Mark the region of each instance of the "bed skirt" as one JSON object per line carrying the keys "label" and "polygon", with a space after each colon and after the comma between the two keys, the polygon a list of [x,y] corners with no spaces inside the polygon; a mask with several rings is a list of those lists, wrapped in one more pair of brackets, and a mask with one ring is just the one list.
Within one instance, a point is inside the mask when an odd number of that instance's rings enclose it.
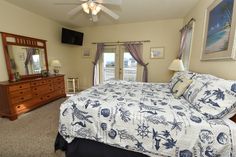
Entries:
{"label": "bed skirt", "polygon": [[112,157],[148,157],[148,156],[138,153],[122,149],[110,146],[105,144],[90,140],[78,138],[76,138],[69,144],[65,141],[63,137],[58,133],[58,134],[55,141],[55,151],[59,149],[63,151],[65,151],[66,157]]}

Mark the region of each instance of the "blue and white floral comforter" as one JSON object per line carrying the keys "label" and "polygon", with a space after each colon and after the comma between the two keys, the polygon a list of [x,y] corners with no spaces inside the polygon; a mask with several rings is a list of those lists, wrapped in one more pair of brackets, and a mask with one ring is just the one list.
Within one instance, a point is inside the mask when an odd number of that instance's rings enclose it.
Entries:
{"label": "blue and white floral comforter", "polygon": [[222,120],[205,120],[204,116],[191,107],[185,99],[175,99],[170,92],[168,84],[158,84],[120,81],[110,81],[103,84],[91,88],[71,97],[62,104],[60,110],[60,117],[59,132],[69,144],[75,137],[93,140],[117,147],[138,152],[152,156],[164,156],[187,157],[215,157],[219,156],[226,157],[231,157],[236,156],[235,152],[235,135],[228,124]]}

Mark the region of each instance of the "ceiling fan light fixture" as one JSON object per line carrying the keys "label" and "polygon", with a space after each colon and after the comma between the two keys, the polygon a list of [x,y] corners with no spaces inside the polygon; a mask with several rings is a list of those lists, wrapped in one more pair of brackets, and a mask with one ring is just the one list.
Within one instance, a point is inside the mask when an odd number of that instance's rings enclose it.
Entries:
{"label": "ceiling fan light fixture", "polygon": [[88,15],[90,11],[89,8],[89,7],[87,3],[84,3],[81,5],[85,13],[86,12]]}
{"label": "ceiling fan light fixture", "polygon": [[89,5],[89,7],[92,11],[96,6],[96,4],[94,2],[90,2]]}
{"label": "ceiling fan light fixture", "polygon": [[98,13],[99,11],[100,13],[101,7],[97,6],[93,9],[92,8],[92,13],[93,15],[97,15]]}

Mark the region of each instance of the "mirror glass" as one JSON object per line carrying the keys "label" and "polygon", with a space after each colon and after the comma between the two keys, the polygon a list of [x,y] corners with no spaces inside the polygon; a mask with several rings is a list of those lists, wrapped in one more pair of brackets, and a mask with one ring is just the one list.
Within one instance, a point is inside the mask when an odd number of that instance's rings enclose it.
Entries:
{"label": "mirror glass", "polygon": [[18,72],[19,72],[20,75],[25,75],[40,74],[41,72],[41,70],[45,70],[46,69],[45,54],[44,49],[42,48],[29,47],[16,45],[8,45],[8,52],[10,60],[11,69],[13,73]]}

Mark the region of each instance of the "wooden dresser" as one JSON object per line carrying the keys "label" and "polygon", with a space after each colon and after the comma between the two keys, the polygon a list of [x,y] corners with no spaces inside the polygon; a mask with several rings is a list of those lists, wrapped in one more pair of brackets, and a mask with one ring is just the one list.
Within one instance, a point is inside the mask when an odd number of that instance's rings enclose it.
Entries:
{"label": "wooden dresser", "polygon": [[4,117],[8,117],[11,120],[15,120],[19,114],[24,113],[33,109],[39,106],[44,105],[52,101],[62,97],[66,97],[65,91],[64,76],[65,75],[55,75],[57,76],[52,76],[27,80],[16,82],[0,82],[0,116]]}

